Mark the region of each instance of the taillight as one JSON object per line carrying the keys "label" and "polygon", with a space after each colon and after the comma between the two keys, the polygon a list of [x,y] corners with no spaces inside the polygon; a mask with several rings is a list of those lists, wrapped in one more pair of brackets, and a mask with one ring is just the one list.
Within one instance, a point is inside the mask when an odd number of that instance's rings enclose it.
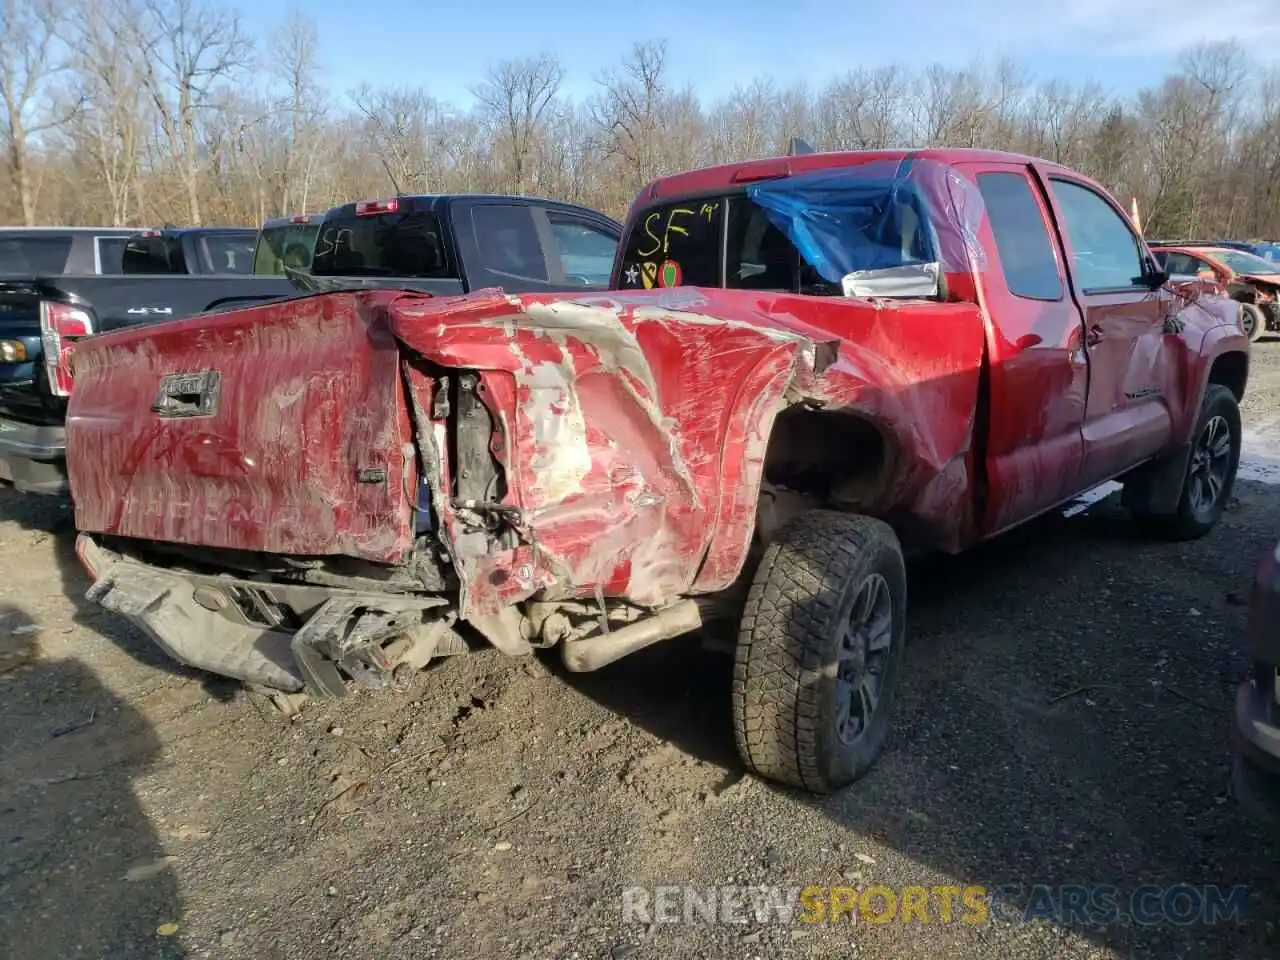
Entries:
{"label": "taillight", "polygon": [[45,366],[51,391],[56,396],[69,397],[73,384],[73,377],[70,364],[70,352],[73,340],[93,334],[93,322],[91,314],[87,310],[52,301],[42,300],[40,306],[41,335]]}
{"label": "taillight", "polygon": [[299,215],[291,218],[291,223],[296,224],[304,224],[309,223],[310,217],[306,215]]}
{"label": "taillight", "polygon": [[355,213],[360,216],[393,213],[398,212],[399,202],[398,198],[390,198],[383,200],[360,201],[355,204]]}

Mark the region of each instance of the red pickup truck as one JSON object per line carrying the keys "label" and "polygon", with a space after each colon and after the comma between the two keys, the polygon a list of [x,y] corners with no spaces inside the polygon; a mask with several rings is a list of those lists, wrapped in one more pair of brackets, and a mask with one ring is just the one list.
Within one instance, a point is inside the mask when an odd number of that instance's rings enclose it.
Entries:
{"label": "red pickup truck", "polygon": [[1037,159],[987,151],[933,150],[810,154],[701,169],[652,182],[634,200],[607,293],[437,296],[390,290],[334,292],[99,336],[76,345],[67,433],[80,558],[94,579],[88,597],[131,619],[181,662],[274,689],[340,696],[353,684],[394,687],[432,658],[486,642],[514,656],[557,645],[569,671],[593,670],[640,648],[728,618],[738,629],[731,683],[737,740],[746,765],[761,775],[822,793],[856,780],[882,752],[899,677],[907,608],[903,553],[915,548],[959,552],[1118,478],[1131,511],[1155,536],[1201,537],[1219,520],[1236,475],[1249,353],[1235,302],[1174,290],[1115,200],[1083,175]]}

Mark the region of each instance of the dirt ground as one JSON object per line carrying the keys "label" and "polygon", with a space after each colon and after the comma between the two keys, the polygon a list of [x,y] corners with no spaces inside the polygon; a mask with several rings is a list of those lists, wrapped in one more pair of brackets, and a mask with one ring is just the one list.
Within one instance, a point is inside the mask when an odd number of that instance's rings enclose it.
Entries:
{"label": "dirt ground", "polygon": [[[1172,547],[1139,540],[1109,500],[1072,519],[1048,519],[964,558],[931,558],[912,565],[910,640],[894,732],[882,763],[853,789],[821,801],[743,777],[730,730],[728,661],[691,640],[670,642],[589,676],[563,676],[553,660],[512,661],[494,653],[450,660],[425,672],[410,692],[309,704],[291,721],[236,685],[181,669],[121,621],[87,603],[65,511],[53,503],[0,490],[0,956],[7,958],[285,957],[740,958],[1259,958],[1280,956],[1277,845],[1246,820],[1228,794],[1230,708],[1234,686],[1244,676],[1242,599],[1256,560],[1280,534],[1280,489],[1258,454],[1280,453],[1280,342],[1258,347],[1246,418],[1251,457],[1232,508],[1207,540]],[[624,924],[619,893],[625,886],[755,884],[781,885],[1114,884],[1124,894],[1144,884],[1246,885],[1251,889],[1243,923],[1090,927],[1054,923]]]}

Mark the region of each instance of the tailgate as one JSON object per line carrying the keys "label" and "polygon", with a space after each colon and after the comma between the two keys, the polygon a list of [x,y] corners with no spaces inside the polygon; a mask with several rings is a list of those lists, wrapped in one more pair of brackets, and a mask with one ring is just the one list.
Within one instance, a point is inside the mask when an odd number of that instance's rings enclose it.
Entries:
{"label": "tailgate", "polygon": [[414,463],[396,344],[385,322],[385,307],[397,294],[374,292],[317,296],[102,335],[76,345],[73,362],[76,381],[67,419],[68,470],[79,530],[193,545],[296,555],[342,554],[380,562],[398,562],[412,543],[411,498]]}

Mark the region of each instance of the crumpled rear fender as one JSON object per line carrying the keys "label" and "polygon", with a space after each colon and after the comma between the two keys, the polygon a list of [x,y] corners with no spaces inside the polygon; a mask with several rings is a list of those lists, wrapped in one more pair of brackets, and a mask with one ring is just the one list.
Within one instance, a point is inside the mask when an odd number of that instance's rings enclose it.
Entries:
{"label": "crumpled rear fender", "polygon": [[[884,497],[944,515],[968,493],[966,470],[983,333],[974,307],[924,304],[918,312],[844,300],[827,305],[845,325],[837,334],[815,299],[686,288],[635,294],[510,296],[491,290],[460,298],[401,297],[388,308],[393,332],[409,351],[440,367],[473,370],[481,376],[480,396],[497,424],[492,448],[507,474],[507,503],[520,509],[525,542],[512,550],[471,555],[454,547],[464,585],[463,617],[485,616],[536,594],[547,599],[618,597],[643,605],[660,605],[683,595],[721,590],[739,574],[751,540],[770,429],[784,406],[808,400],[831,409],[856,409],[891,436],[899,457],[891,490]],[[407,362],[409,388],[417,411],[429,411],[432,378],[421,364]],[[437,496],[438,513],[455,546],[465,532],[447,499]],[[444,479],[449,475],[442,425],[419,426],[419,437],[431,435]],[[968,310],[974,330],[960,337],[946,326]]]}

